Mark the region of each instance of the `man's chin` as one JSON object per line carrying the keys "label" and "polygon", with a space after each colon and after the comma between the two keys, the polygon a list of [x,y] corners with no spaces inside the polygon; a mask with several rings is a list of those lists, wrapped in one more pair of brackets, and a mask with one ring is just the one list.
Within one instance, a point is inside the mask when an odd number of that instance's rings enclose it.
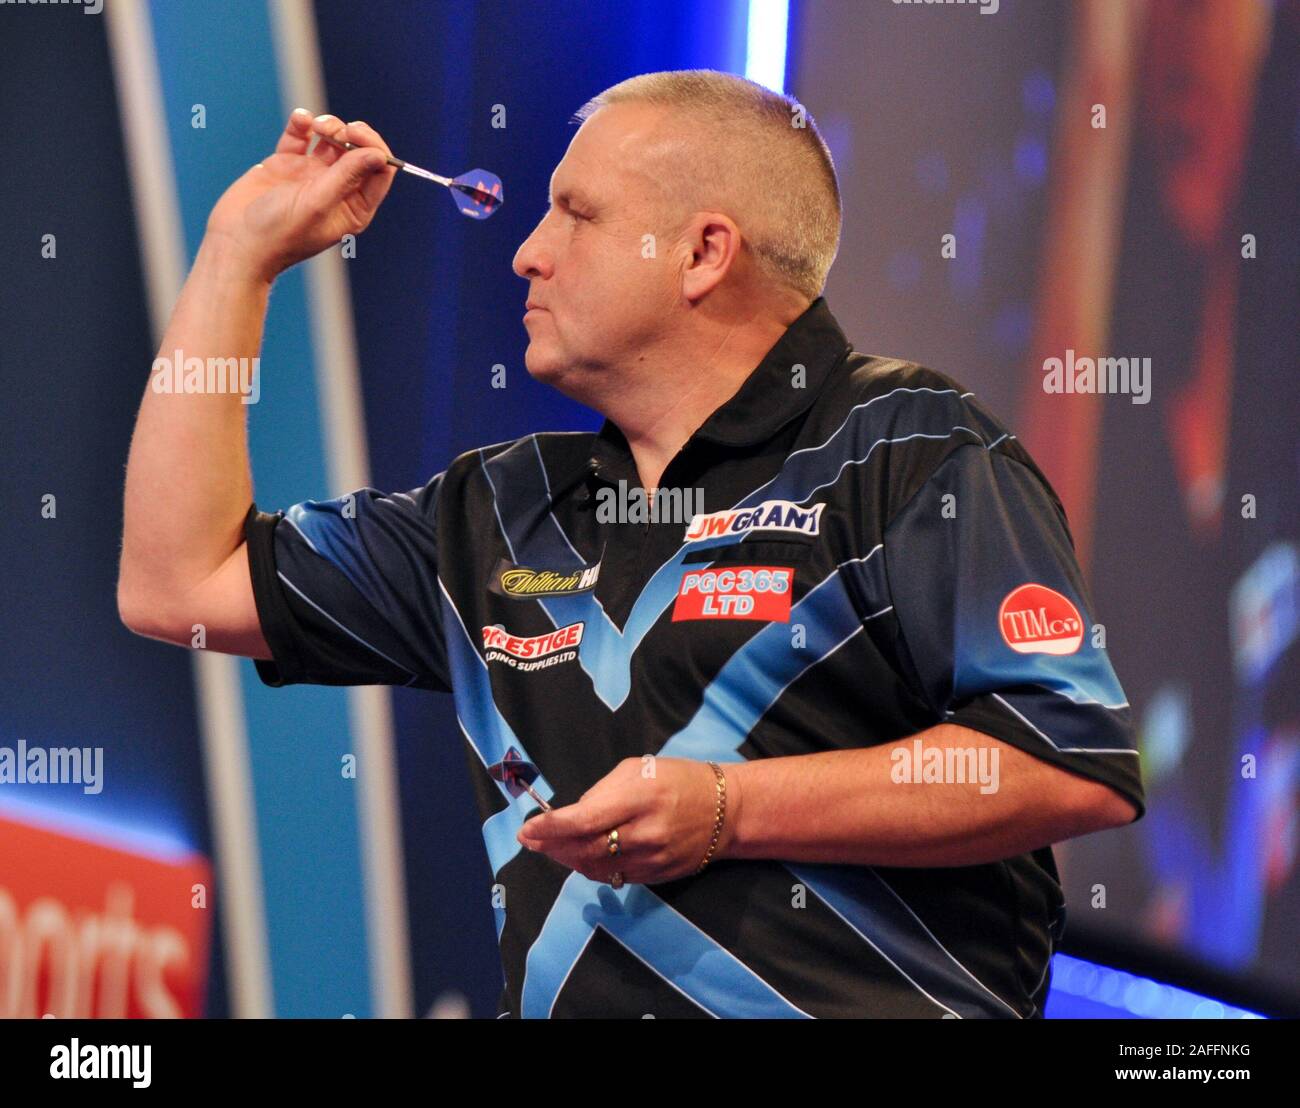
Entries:
{"label": "man's chin", "polygon": [[534,379],[546,384],[557,385],[564,374],[565,365],[562,359],[551,353],[537,349],[537,343],[530,343],[525,353],[525,369]]}
{"label": "man's chin", "polygon": [[530,346],[525,355],[525,368],[532,378],[555,389],[567,397],[583,404],[591,404],[591,399],[583,386],[584,374],[575,371],[570,362],[558,357],[544,356]]}

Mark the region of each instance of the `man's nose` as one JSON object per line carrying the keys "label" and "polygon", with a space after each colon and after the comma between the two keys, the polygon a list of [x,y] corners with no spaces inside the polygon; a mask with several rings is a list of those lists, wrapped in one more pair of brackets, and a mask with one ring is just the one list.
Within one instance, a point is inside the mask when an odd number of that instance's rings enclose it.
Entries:
{"label": "man's nose", "polygon": [[536,277],[547,278],[550,274],[551,264],[548,254],[542,247],[537,230],[536,230],[520,245],[514,257],[512,265],[513,271],[522,278],[529,279]]}

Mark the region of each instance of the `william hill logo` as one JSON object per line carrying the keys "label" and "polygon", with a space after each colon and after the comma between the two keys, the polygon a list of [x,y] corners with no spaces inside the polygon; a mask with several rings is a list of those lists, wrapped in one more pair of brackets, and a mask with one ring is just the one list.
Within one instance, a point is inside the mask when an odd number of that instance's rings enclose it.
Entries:
{"label": "william hill logo", "polygon": [[503,560],[499,564],[492,583],[493,591],[515,599],[526,599],[569,595],[590,590],[596,585],[600,569],[600,563],[572,571],[559,572],[551,570],[515,566]]}
{"label": "william hill logo", "polygon": [[1043,653],[1055,655],[1073,654],[1080,648],[1083,638],[1083,622],[1075,605],[1066,596],[1042,585],[1028,583],[1015,588],[1002,602],[999,612],[999,626],[1005,643],[1018,653]]}

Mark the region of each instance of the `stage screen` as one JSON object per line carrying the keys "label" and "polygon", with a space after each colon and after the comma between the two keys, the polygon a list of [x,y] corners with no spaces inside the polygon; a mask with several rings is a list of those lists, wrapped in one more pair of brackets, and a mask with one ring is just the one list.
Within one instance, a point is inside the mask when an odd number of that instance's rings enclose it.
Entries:
{"label": "stage screen", "polygon": [[802,4],[794,92],[817,114],[833,148],[844,194],[845,232],[827,297],[861,351],[917,360],[954,376],[1012,425],[1064,501],[1103,635],[1136,721],[1149,810],[1135,825],[1057,847],[1073,926],[1178,949],[1211,966],[1293,989],[1300,986],[1300,878],[1296,865],[1296,796],[1300,781],[1300,337],[1296,259],[1300,254],[1300,6],[1293,3],[1002,3],[986,5]]}

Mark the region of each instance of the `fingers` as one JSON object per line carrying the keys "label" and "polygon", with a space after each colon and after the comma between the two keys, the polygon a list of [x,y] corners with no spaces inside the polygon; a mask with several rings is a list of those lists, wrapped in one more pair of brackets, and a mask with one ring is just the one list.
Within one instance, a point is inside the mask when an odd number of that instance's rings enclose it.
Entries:
{"label": "fingers", "polygon": [[333,168],[344,166],[338,172],[327,175],[325,191],[331,204],[356,191],[365,210],[369,212],[376,210],[385,197],[396,171],[379,172],[387,166],[372,155],[358,157],[362,151],[345,151],[329,142],[319,140],[319,136],[326,136],[339,143],[348,143],[366,150],[380,150],[385,158],[392,156],[388,145],[376,131],[362,120],[346,124],[336,116],[326,113],[311,119],[310,130],[318,139],[311,155]]}
{"label": "fingers", "polygon": [[328,165],[333,164],[345,153],[328,142],[316,141],[315,148],[311,149],[313,141],[320,135],[340,136],[340,141],[349,141],[341,135],[346,131],[346,126],[338,117],[326,114],[313,117],[306,109],[296,108],[290,115],[285,128],[276,145],[275,153],[303,155],[310,151],[312,156]]}
{"label": "fingers", "polygon": [[[350,143],[357,146],[374,147],[382,150],[386,156],[391,156],[391,150],[379,134],[365,122],[360,120],[345,124],[339,117],[329,114],[321,114],[311,120],[311,130],[314,134],[331,138],[337,142]],[[328,142],[318,142],[315,152],[327,157],[330,165],[345,152]]]}
{"label": "fingers", "polygon": [[377,132],[365,122],[357,120],[347,124],[345,130],[346,132],[341,141],[347,141],[359,146],[372,146],[381,149],[386,156],[391,156],[391,152],[387,144]]}
{"label": "fingers", "polygon": [[687,871],[668,869],[668,859],[660,852],[643,851],[615,856],[603,855],[599,857],[577,859],[569,867],[591,880],[610,885],[614,872],[620,873],[625,884],[654,884],[682,875]]}
{"label": "fingers", "polygon": [[610,855],[603,841],[597,845],[586,845],[569,850],[547,854],[552,860],[594,881],[608,884],[614,871],[622,872],[626,880],[629,872],[648,872],[650,868],[644,859],[624,854]]}
{"label": "fingers", "polygon": [[[329,137],[341,142],[346,142],[346,124],[336,116],[328,114],[321,114],[311,119],[310,128],[313,135]],[[346,152],[329,142],[321,141],[319,136],[311,152],[312,156],[328,165],[334,165]]]}
{"label": "fingers", "polygon": [[[360,192],[363,212],[356,213],[366,222],[385,194],[395,171],[386,166],[383,153],[372,148],[365,148],[342,153],[339,158],[314,185],[315,199],[321,211],[328,210]],[[373,186],[376,181],[381,185],[377,190]]]}
{"label": "fingers", "polygon": [[292,112],[275,148],[275,153],[306,154],[312,135],[311,123],[312,119],[310,113],[300,107]]}
{"label": "fingers", "polygon": [[540,851],[553,861],[596,882],[609,884],[615,871],[621,873],[625,884],[652,884],[675,879],[693,872],[690,858],[683,859],[661,843],[660,837],[634,823],[620,827],[619,854],[609,854],[606,834],[580,840],[570,839],[544,845],[537,841],[523,840],[527,849]]}
{"label": "fingers", "polygon": [[618,854],[609,853],[608,833],[536,846],[529,840],[523,844],[529,849],[542,849],[553,860],[594,880],[607,882],[615,869],[621,871],[629,882],[645,880],[649,876],[659,875],[668,859],[668,853],[657,841],[655,836],[639,829],[636,821],[620,828]]}
{"label": "fingers", "polygon": [[[363,121],[353,121],[346,126],[344,140],[360,147],[371,147],[380,149],[386,157],[391,156],[391,151],[387,144],[375,130]],[[379,172],[371,175],[361,184],[361,192],[364,203],[372,210],[378,207],[386,195],[397,170],[391,168],[386,172]]]}

